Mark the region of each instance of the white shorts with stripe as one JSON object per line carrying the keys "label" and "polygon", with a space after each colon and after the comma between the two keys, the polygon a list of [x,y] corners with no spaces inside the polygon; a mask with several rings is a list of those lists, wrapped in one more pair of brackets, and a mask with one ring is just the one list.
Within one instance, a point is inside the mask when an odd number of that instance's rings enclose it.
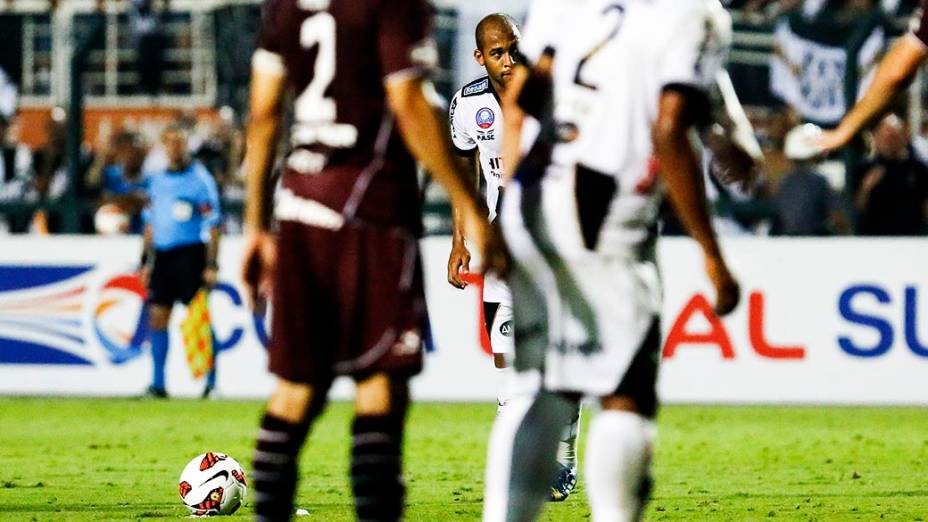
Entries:
{"label": "white shorts with stripe", "polygon": [[[516,347],[515,368],[519,371],[542,370],[543,388],[552,391],[576,392],[591,396],[601,396],[615,393],[652,328],[660,309],[660,285],[656,264],[651,256],[643,256],[631,248],[621,248],[615,238],[642,236],[640,229],[608,230],[617,208],[622,211],[621,198],[608,202],[596,232],[600,245],[591,249],[584,239],[584,230],[577,210],[584,203],[575,188],[575,173],[571,170],[557,171],[549,167],[544,179],[524,186],[516,180],[508,186],[500,220],[515,264],[509,278],[514,300]],[[642,240],[631,240],[628,244],[641,245]]]}

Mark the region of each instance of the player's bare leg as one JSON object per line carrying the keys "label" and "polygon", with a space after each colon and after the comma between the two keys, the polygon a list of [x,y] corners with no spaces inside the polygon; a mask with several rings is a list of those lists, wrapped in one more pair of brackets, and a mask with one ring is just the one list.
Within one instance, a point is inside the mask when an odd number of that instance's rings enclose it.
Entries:
{"label": "player's bare leg", "polygon": [[260,521],[289,521],[293,508],[293,499],[295,494],[298,476],[297,460],[300,449],[306,438],[312,423],[324,408],[328,389],[315,389],[309,385],[280,379],[269,401],[258,437],[253,466],[254,496],[256,519]]}
{"label": "player's bare leg", "polygon": [[400,520],[404,511],[405,487],[402,477],[402,449],[404,422],[409,400],[406,378],[396,378],[383,373],[379,373],[356,383],[355,416],[352,429],[351,469],[350,473],[355,502],[357,520],[390,522]]}
{"label": "player's bare leg", "polygon": [[630,396],[615,395],[602,398],[602,411],[592,421],[588,436],[585,469],[586,484],[594,522],[629,522],[639,520],[652,486],[649,470],[656,427],[653,421],[639,412],[638,406]]}

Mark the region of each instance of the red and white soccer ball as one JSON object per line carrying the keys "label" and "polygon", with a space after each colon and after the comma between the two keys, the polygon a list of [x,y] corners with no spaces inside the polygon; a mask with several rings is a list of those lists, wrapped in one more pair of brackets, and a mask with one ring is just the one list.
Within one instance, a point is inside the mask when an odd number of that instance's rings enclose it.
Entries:
{"label": "red and white soccer ball", "polygon": [[179,480],[179,493],[186,507],[196,516],[231,515],[241,506],[246,497],[247,483],[244,470],[237,461],[225,454],[214,452],[208,452],[193,459],[184,469]]}

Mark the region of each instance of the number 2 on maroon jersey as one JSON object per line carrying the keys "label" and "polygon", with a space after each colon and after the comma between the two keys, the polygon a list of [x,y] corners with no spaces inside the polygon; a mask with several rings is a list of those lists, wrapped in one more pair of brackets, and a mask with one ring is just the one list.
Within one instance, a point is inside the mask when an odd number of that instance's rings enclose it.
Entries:
{"label": "number 2 on maroon jersey", "polygon": [[[300,44],[306,49],[318,48],[314,68],[313,79],[306,88],[295,101],[295,115],[297,120],[303,123],[325,123],[334,122],[336,118],[336,105],[333,99],[325,97],[325,93],[334,78],[336,70],[336,20],[330,13],[322,11],[304,20],[300,32]],[[327,9],[329,0],[301,0],[300,7],[307,9]]]}

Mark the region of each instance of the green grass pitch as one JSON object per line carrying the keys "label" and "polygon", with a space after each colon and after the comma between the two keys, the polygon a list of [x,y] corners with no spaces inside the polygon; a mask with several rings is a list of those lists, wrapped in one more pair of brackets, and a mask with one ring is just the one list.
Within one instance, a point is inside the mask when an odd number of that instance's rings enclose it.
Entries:
{"label": "green grass pitch", "polygon": [[[928,520],[928,410],[911,408],[676,407],[666,407],[659,418],[660,432],[654,468],[657,486],[647,512],[647,520]],[[177,519],[188,515],[177,497],[177,476],[187,460],[206,450],[226,451],[248,467],[261,406],[258,402],[194,401],[145,402],[141,401],[0,398],[0,520],[95,520]],[[411,412],[406,448],[406,475],[409,488],[407,521],[479,521],[482,492],[482,471],[487,434],[496,409],[491,405],[455,404],[417,404]],[[300,520],[353,521],[346,473],[350,406],[334,403],[315,427],[307,450],[302,454],[298,506],[310,510],[311,516]],[[549,505],[543,520],[555,522],[590,519],[581,479],[578,492],[563,504]],[[247,506],[233,518],[250,518],[251,512]]]}

